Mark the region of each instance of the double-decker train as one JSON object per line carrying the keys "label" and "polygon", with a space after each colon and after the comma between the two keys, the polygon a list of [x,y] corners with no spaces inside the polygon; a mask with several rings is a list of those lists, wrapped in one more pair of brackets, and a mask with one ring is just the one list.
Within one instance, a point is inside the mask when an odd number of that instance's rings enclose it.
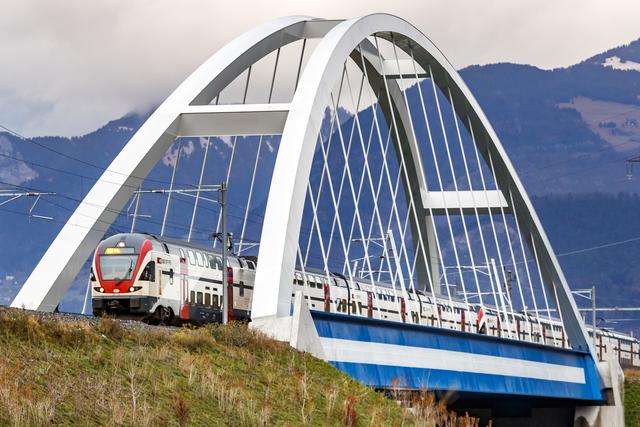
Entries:
{"label": "double-decker train", "polygon": [[[90,282],[94,315],[107,314],[122,318],[135,318],[154,324],[162,323],[167,324],[220,322],[222,317],[223,267],[221,252],[210,248],[149,234],[125,233],[112,236],[102,241],[96,249],[91,269]],[[310,309],[349,315],[452,329],[568,348],[569,344],[560,321],[549,317],[536,317],[527,312],[504,312],[487,305],[467,304],[459,300],[431,295],[418,290],[399,290],[388,284],[362,279],[350,280],[341,274],[299,268],[294,273],[293,292],[301,291]],[[257,258],[229,255],[227,259],[227,275],[229,319],[249,320]],[[629,335],[596,329],[596,351],[601,361],[613,351],[623,366],[640,366],[640,342]]]}

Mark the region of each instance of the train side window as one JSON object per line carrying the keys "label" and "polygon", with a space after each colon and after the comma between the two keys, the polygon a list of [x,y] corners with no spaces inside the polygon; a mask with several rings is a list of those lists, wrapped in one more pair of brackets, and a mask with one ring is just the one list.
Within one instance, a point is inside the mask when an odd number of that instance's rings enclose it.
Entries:
{"label": "train side window", "polygon": [[197,304],[202,305],[203,303],[203,293],[201,292],[197,292]]}
{"label": "train side window", "polygon": [[238,284],[240,285],[239,288],[239,296],[242,297],[244,296],[244,283],[242,281]]}
{"label": "train side window", "polygon": [[204,267],[209,268],[209,263],[208,258],[206,254],[202,254],[203,261],[204,263]]}
{"label": "train side window", "polygon": [[187,250],[188,257],[189,259],[189,263],[192,265],[196,265],[195,255],[193,251],[191,250]]}
{"label": "train side window", "polygon": [[142,280],[154,282],[155,280],[155,262],[153,261],[149,261],[151,262],[148,262],[141,274],[139,279]]}
{"label": "train side window", "polygon": [[219,306],[218,297],[219,296],[214,294],[212,299],[212,303],[215,308],[218,308]]}
{"label": "train side window", "polygon": [[255,270],[256,267],[254,262],[252,261],[247,261],[247,263],[249,267],[251,270]]}
{"label": "train side window", "polygon": [[162,243],[162,245],[166,253],[169,254],[169,252],[170,254],[169,249],[166,243]]}
{"label": "train side window", "polygon": [[186,256],[184,251],[181,247],[179,250],[181,259],[181,261],[184,260],[186,260]]}
{"label": "train side window", "polygon": [[191,303],[195,303],[195,291],[190,291],[190,301]]}
{"label": "train side window", "polygon": [[201,253],[199,252],[195,252],[197,264],[198,266],[203,267],[204,265],[203,257]]}
{"label": "train side window", "polygon": [[211,294],[207,293],[205,293],[205,295],[204,304],[208,306],[211,305]]}
{"label": "train side window", "polygon": [[218,270],[222,270],[222,261],[221,257],[217,256],[215,257],[216,265],[216,269]]}

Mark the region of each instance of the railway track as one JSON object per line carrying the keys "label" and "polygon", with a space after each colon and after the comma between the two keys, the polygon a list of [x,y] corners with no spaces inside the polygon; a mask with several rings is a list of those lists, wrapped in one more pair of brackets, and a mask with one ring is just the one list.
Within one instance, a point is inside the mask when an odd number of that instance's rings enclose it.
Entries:
{"label": "railway track", "polygon": [[[22,310],[26,315],[35,317],[44,321],[53,321],[73,323],[74,322],[85,322],[93,326],[97,326],[101,319],[92,315],[86,315],[78,313],[64,312],[45,312],[30,310]],[[181,328],[177,326],[155,325],[150,325],[139,320],[111,318],[111,319],[118,322],[124,329],[148,329],[178,330]],[[8,310],[20,310],[0,305],[0,312]]]}

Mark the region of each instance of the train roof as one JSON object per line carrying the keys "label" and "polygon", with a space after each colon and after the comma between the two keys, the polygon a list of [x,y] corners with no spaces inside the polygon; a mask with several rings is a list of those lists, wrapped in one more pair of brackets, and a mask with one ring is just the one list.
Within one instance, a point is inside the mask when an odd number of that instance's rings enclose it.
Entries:
{"label": "train roof", "polygon": [[[129,235],[138,236],[145,239],[151,239],[156,241],[156,242],[168,244],[184,248],[188,248],[206,252],[212,252],[218,254],[222,254],[222,251],[219,249],[211,247],[196,243],[188,242],[178,239],[155,235],[150,233],[139,232],[137,233],[119,233],[109,237],[121,235]],[[252,260],[257,257],[249,256],[239,256],[244,259],[247,258]],[[228,255],[231,257],[240,257],[237,255],[229,253]]]}

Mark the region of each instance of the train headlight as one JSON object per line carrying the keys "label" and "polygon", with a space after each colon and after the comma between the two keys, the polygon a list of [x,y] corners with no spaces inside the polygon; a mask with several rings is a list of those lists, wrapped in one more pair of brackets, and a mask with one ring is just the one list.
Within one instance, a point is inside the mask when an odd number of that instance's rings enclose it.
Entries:
{"label": "train headlight", "polygon": [[130,287],[129,290],[129,292],[134,292],[135,291],[134,287]]}
{"label": "train headlight", "polygon": [[102,287],[100,287],[99,290],[99,292],[103,293],[104,292],[104,288]]}

